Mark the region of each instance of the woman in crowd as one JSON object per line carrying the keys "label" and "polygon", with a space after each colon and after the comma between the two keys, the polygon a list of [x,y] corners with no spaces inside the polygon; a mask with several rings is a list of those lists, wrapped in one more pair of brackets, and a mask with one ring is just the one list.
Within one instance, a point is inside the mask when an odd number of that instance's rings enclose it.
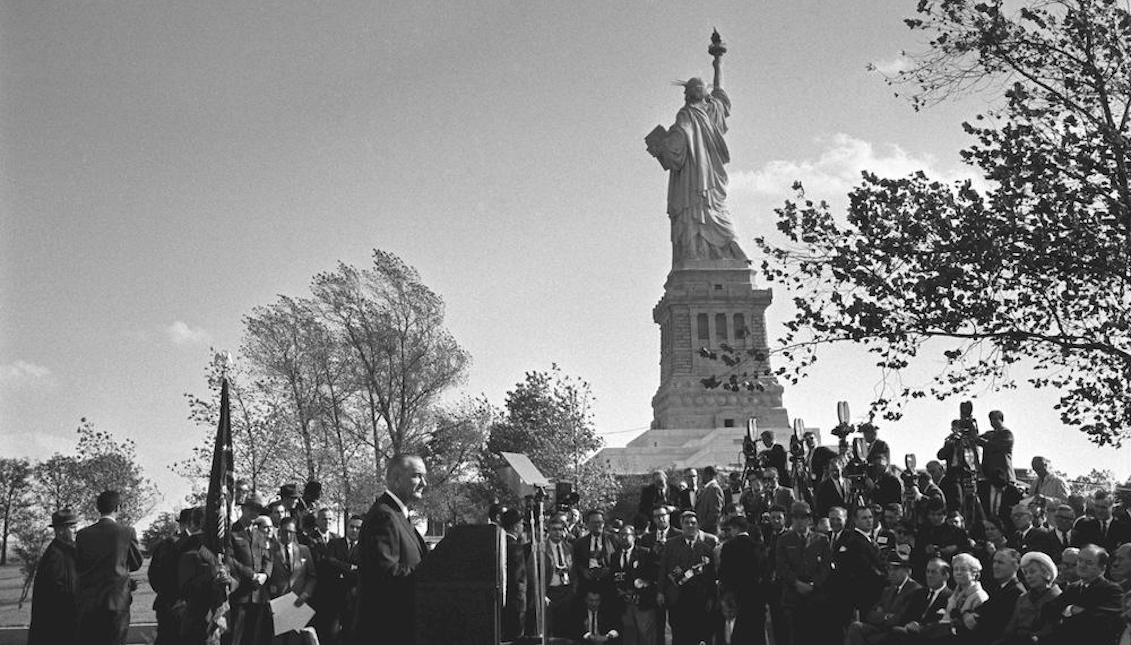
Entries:
{"label": "woman in crowd", "polygon": [[999,645],[1030,645],[1049,632],[1054,625],[1055,613],[1044,611],[1044,607],[1062,593],[1055,581],[1058,574],[1057,567],[1049,556],[1041,552],[1031,551],[1021,557],[1021,568],[1028,591],[1018,599],[1011,618],[1005,628],[1002,639],[998,641]]}
{"label": "woman in crowd", "polygon": [[984,568],[991,568],[994,555],[997,551],[1007,546],[1007,539],[1000,519],[996,517],[989,517],[982,520],[979,527],[975,528],[975,538],[972,553],[980,562]]}
{"label": "woman in crowd", "polygon": [[952,566],[955,589],[947,605],[945,616],[939,623],[950,626],[952,634],[957,637],[957,642],[967,642],[976,624],[976,610],[988,599],[988,595],[979,582],[983,566],[973,555],[961,553],[954,556]]}

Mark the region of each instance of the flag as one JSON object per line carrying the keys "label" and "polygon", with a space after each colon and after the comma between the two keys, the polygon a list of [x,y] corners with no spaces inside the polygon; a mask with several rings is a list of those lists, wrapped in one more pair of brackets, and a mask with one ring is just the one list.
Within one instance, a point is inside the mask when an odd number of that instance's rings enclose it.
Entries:
{"label": "flag", "polygon": [[234,473],[229,402],[229,385],[225,376],[221,381],[221,394],[219,420],[215,441],[206,502],[203,532],[203,544],[218,557],[225,553],[232,505],[232,494],[234,487]]}
{"label": "flag", "polygon": [[[226,377],[222,377],[220,409],[205,509],[204,527],[202,537],[203,545],[215,556],[218,576],[227,559],[228,541],[234,484],[234,472],[229,404],[229,384]],[[206,645],[220,645],[222,636],[228,629],[229,604],[226,589],[219,602],[209,609]]]}

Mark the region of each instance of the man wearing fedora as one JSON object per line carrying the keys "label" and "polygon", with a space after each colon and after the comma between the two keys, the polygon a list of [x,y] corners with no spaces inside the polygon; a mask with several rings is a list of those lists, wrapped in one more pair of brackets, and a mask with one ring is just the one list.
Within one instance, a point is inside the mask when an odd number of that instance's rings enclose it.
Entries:
{"label": "man wearing fedora", "polygon": [[230,534],[231,554],[228,564],[237,585],[229,597],[231,612],[231,641],[233,645],[252,645],[270,642],[272,633],[270,615],[268,607],[270,596],[267,584],[272,572],[272,558],[270,549],[256,548],[264,538],[256,533],[262,532],[255,520],[266,512],[266,498],[260,493],[251,490],[243,499],[241,505],[241,517],[232,525]]}
{"label": "man wearing fedora", "polygon": [[154,645],[176,645],[179,641],[180,621],[172,609],[178,595],[178,580],[179,552],[177,548],[177,542],[188,534],[192,508],[180,510],[177,521],[177,530],[173,535],[165,537],[149,548],[151,556],[147,576],[155,595],[153,603],[157,627]]}
{"label": "man wearing fedora", "polygon": [[142,566],[142,557],[134,528],[119,524],[116,519],[121,505],[121,496],[118,491],[108,490],[99,494],[96,500],[96,507],[101,516],[97,522],[79,531],[75,538],[78,579],[77,601],[79,616],[79,643],[94,645],[124,645],[129,627],[132,592],[136,586],[129,574]]}
{"label": "man wearing fedora", "polygon": [[77,575],[75,561],[75,536],[76,516],[68,507],[52,514],[51,525],[55,535],[37,565],[33,589],[30,624],[27,644],[32,645],[69,645],[75,643],[77,634],[77,611],[76,607]]}

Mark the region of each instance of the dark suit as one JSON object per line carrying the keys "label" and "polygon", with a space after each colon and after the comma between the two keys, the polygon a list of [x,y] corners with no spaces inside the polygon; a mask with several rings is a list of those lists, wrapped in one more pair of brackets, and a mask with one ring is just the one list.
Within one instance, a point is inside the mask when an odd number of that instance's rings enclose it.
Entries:
{"label": "dark suit", "polygon": [[427,554],[425,542],[405,516],[392,497],[386,493],[379,497],[366,514],[359,538],[359,570],[361,583],[358,610],[357,628],[354,635],[354,642],[366,645],[377,642],[402,643],[410,645],[414,642],[415,571]]}
{"label": "dark suit", "polygon": [[1002,481],[1016,481],[1012,461],[1012,453],[1014,441],[1013,433],[1007,428],[1003,427],[999,429],[987,431],[978,437],[977,444],[982,447],[981,468],[984,478],[993,481],[997,477],[1003,477]]}
{"label": "dark suit", "polygon": [[[683,536],[667,542],[662,558],[659,575],[660,589],[667,605],[673,636],[672,645],[695,645],[710,637],[710,625],[708,618],[715,597],[717,564],[714,550],[718,543],[716,536],[701,531],[690,546]],[[693,571],[696,566],[700,571],[689,579],[675,573],[676,567],[682,572]]]}
{"label": "dark suit", "polygon": [[[613,555],[611,568],[613,580],[619,597],[619,604],[623,608],[621,620],[621,636],[623,641],[632,645],[640,643],[654,643],[658,639],[656,617],[658,585],[656,584],[659,564],[649,551],[644,551],[638,544],[629,552],[622,548]],[[642,586],[637,585],[637,579]]]}
{"label": "dark suit", "polygon": [[613,587],[611,573],[609,569],[610,559],[616,549],[610,537],[604,534],[598,537],[597,549],[593,550],[593,534],[586,533],[574,541],[572,554],[574,571],[572,571],[575,589],[581,591],[582,585],[597,589],[607,600],[606,605],[611,602],[613,594]]}
{"label": "dark suit", "polygon": [[753,645],[765,643],[764,620],[758,625],[754,624],[745,616],[740,614],[736,617],[729,641],[726,636],[726,620],[721,614],[712,617],[711,640],[706,641],[712,645]]}
{"label": "dark suit", "polygon": [[864,457],[865,462],[871,463],[871,459],[875,456],[884,455],[889,463],[891,462],[891,455],[889,446],[883,439],[876,439],[871,445],[867,453]]}
{"label": "dark suit", "polygon": [[[992,487],[989,481],[977,481],[977,496],[982,510],[986,517],[995,516],[1001,521],[1004,527],[1012,526],[1011,512],[1013,507],[1022,500],[1022,492],[1014,486],[1008,485],[1001,489],[998,511],[995,515],[992,510]],[[969,526],[977,525],[966,518]]]}
{"label": "dark suit", "polygon": [[783,486],[790,486],[787,454],[784,448],[781,444],[773,444],[770,448],[766,449],[764,443],[759,443],[759,460],[763,466],[773,466],[777,471],[779,484]]}
{"label": "dark suit", "polygon": [[1079,547],[1075,530],[1071,529],[1063,534],[1057,528],[1050,528],[1045,547],[1050,550],[1044,551],[1058,564],[1060,563],[1063,550],[1071,546]]}
{"label": "dark suit", "polygon": [[502,640],[507,641],[514,640],[522,635],[525,622],[527,587],[526,555],[522,544],[518,542],[516,537],[508,533],[505,537],[506,545],[506,601],[503,607],[501,616]]}
{"label": "dark suit", "polygon": [[861,622],[850,625],[847,634],[847,642],[850,644],[887,642],[892,634],[895,627],[908,623],[921,613],[926,600],[920,592],[923,588],[909,577],[900,588],[890,585],[884,588],[876,605],[861,617]]}
{"label": "dark suit", "polygon": [[178,599],[184,604],[180,622],[180,641],[182,645],[204,645],[213,631],[212,611],[223,603],[226,590],[225,586],[217,583],[216,577],[223,568],[217,556],[203,544],[198,533],[180,543],[182,549],[178,564]]}
{"label": "dark suit", "polygon": [[1081,519],[1076,523],[1074,531],[1076,540],[1075,546],[1083,547],[1089,544],[1093,544],[1104,547],[1111,555],[1119,545],[1131,541],[1131,523],[1122,518],[1113,518],[1110,522],[1105,535],[1100,521],[1094,518],[1086,517]]}
{"label": "dark suit", "polygon": [[828,463],[835,459],[838,455],[837,451],[827,446],[816,446],[811,452],[809,456],[809,468],[811,479],[811,486],[814,490],[820,481],[825,478]]}
{"label": "dark suit", "polygon": [[659,487],[654,483],[642,486],[635,525],[639,533],[651,525],[651,519],[654,508],[657,504],[662,504],[666,505],[671,503],[671,496],[666,487]]}
{"label": "dark suit", "polygon": [[834,570],[830,580],[831,593],[833,598],[834,619],[846,624],[854,608],[864,613],[875,604],[885,583],[885,565],[882,560],[878,549],[869,539],[857,530],[846,529],[841,534],[837,542],[832,545]]}
{"label": "dark suit", "polygon": [[1015,577],[1003,584],[993,581],[988,581],[982,585],[990,597],[977,609],[977,622],[973,635],[981,642],[992,642],[1001,637],[1007,624],[1013,613],[1018,599],[1025,593],[1025,589]]}
{"label": "dark suit", "polygon": [[[588,633],[592,631],[594,627],[591,623],[591,617],[584,603],[581,603],[572,620],[572,635],[575,640],[584,643],[592,642],[583,637]],[[600,608],[596,613],[595,619],[597,633],[603,636],[614,630],[619,632],[621,626],[615,611],[608,608],[603,601]],[[606,642],[615,644],[622,642],[619,637]]]}
{"label": "dark suit", "polygon": [[76,536],[76,566],[78,577],[77,603],[79,614],[79,643],[124,645],[129,624],[132,595],[129,573],[139,569],[143,561],[135,531],[132,527],[121,525],[109,517],[103,517],[97,522],[79,531]]}
{"label": "dark suit", "polygon": [[150,549],[150,561],[147,571],[147,577],[151,587],[155,593],[153,604],[157,625],[154,645],[176,645],[179,640],[179,619],[172,613],[172,606],[177,595],[177,571],[179,554],[176,549],[178,536],[169,536],[162,539]]}
{"label": "dark suit", "polygon": [[826,517],[831,507],[837,507],[848,508],[848,504],[847,499],[850,494],[847,480],[844,481],[842,487],[838,488],[838,484],[831,479],[825,478],[818,485],[815,492],[815,517]]}
{"label": "dark suit", "polygon": [[919,609],[918,613],[912,615],[901,625],[893,626],[892,631],[895,638],[893,640],[898,643],[919,643],[924,642],[913,633],[907,631],[906,626],[913,621],[926,628],[928,633],[938,628],[930,627],[938,623],[945,613],[952,591],[949,587],[944,586],[932,600],[931,596],[933,592],[930,588],[922,587],[916,592],[915,604]]}
{"label": "dark suit", "polygon": [[1007,541],[1009,547],[1013,548],[1023,554],[1030,551],[1038,551],[1051,555],[1056,550],[1050,543],[1056,543],[1056,538],[1052,536],[1052,530],[1041,527],[1031,527],[1023,536],[1021,532],[1015,532],[1010,535]]}
{"label": "dark suit", "polygon": [[702,530],[713,534],[718,534],[718,523],[722,513],[724,503],[722,490],[717,482],[709,482],[700,491],[695,504],[695,510]]}
{"label": "dark suit", "polygon": [[[681,538],[681,531],[670,526],[661,536],[658,531],[654,530],[642,535],[638,538],[636,548],[640,550],[642,555],[647,555],[652,561],[656,571],[654,579],[658,582],[659,576],[663,575],[660,569],[663,554],[667,541]],[[658,636],[657,641],[659,645],[664,645],[665,635],[665,627],[667,619],[667,611],[665,607],[658,607],[656,613],[656,620]]]}
{"label": "dark suit", "polygon": [[351,548],[346,538],[332,538],[327,545],[323,557],[318,563],[318,585],[316,592],[318,602],[315,622],[319,632],[320,641],[329,645],[335,642],[344,627],[351,626],[357,600],[357,572],[354,568],[357,564],[357,543]]}
{"label": "dark suit", "polygon": [[[268,584],[272,599],[277,598],[292,592],[305,602],[309,602],[316,592],[317,584],[317,570],[314,556],[308,547],[295,541],[286,546],[275,542],[272,547],[272,571]],[[297,645],[304,641],[300,634],[292,632],[275,637],[273,642],[278,644]]]}
{"label": "dark suit", "polygon": [[256,536],[257,528],[233,530],[230,537],[231,555],[228,561],[229,570],[237,585],[230,595],[232,644],[237,645],[254,645],[269,642],[272,632],[269,612],[266,606],[270,599],[267,583],[257,584],[254,578],[258,574],[266,574],[269,580],[273,564],[270,552],[256,544],[256,540],[264,539]]}
{"label": "dark suit", "polygon": [[763,577],[766,572],[766,562],[761,541],[754,538],[747,534],[741,534],[724,543],[720,551],[718,573],[721,593],[733,593],[738,603],[738,614],[744,625],[752,631],[750,643],[764,643],[766,599],[764,595],[765,588]]}
{"label": "dark suit", "polygon": [[1117,584],[1101,576],[1086,587],[1081,581],[1071,583],[1061,595],[1047,605],[1042,612],[1043,615],[1063,615],[1064,609],[1075,604],[1085,610],[1080,614],[1065,618],[1053,631],[1049,638],[1040,640],[1042,645],[1049,643],[1068,645],[1082,645],[1096,643],[1114,642],[1113,635],[1118,633],[1120,625],[1121,598],[1122,590]]}
{"label": "dark suit", "polygon": [[74,544],[55,538],[48,546],[36,566],[27,645],[70,645],[76,642],[78,624],[76,603],[77,579]]}

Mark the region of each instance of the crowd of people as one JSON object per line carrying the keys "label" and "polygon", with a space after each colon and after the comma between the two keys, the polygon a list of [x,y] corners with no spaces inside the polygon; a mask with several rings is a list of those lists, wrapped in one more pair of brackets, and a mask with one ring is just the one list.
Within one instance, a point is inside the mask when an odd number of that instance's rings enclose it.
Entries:
{"label": "crowd of people", "polygon": [[[1033,482],[1019,484],[1012,465],[1013,435],[1000,412],[993,412],[990,431],[980,434],[966,418],[958,420],[937,455],[921,472],[891,466],[889,447],[868,424],[851,447],[842,435],[838,449],[818,445],[811,435],[785,449],[767,432],[743,472],[721,474],[712,466],[685,471],[684,481],[672,482],[662,470],[641,490],[637,514],[622,518],[565,504],[542,516],[494,505],[487,520],[499,526],[507,544],[501,626],[503,642],[541,633],[540,612],[547,635],[580,643],[664,645],[669,629],[673,645],[808,644],[1131,645],[1131,516],[1108,489],[1074,497],[1044,457],[1033,458]],[[348,517],[342,538],[333,533],[334,511],[317,506],[316,496],[288,484],[271,503],[254,490],[239,493],[240,516],[231,526],[222,555],[210,551],[202,538],[203,508],[182,511],[180,534],[152,546],[148,579],[156,593],[157,643],[258,645],[293,642],[410,644],[415,640],[415,573],[430,552],[409,517],[427,487],[425,464],[416,456],[395,456],[389,461],[385,490],[365,515]],[[75,534],[76,516],[64,509],[52,516],[56,536],[39,565],[33,596],[30,644],[124,643],[134,572],[143,563],[134,530],[114,522],[119,498],[110,490],[97,498],[102,519]],[[305,630],[274,636],[270,603],[289,594],[315,611]]]}

